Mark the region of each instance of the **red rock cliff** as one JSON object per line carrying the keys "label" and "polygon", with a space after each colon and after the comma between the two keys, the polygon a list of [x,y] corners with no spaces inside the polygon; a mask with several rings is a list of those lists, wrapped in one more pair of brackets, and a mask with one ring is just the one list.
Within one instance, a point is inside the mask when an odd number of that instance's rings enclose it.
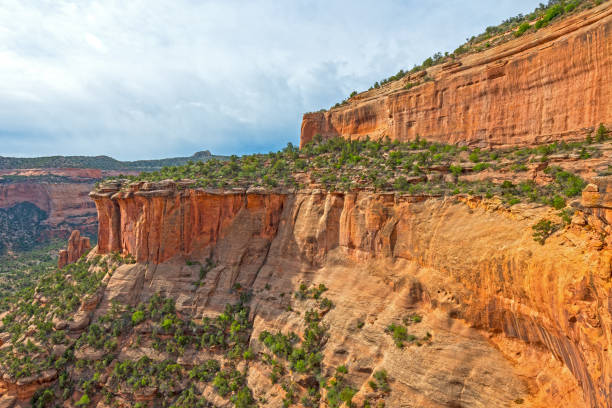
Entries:
{"label": "red rock cliff", "polygon": [[[531,225],[554,212],[540,207],[510,212],[494,202],[460,198],[430,199],[392,194],[303,192],[292,194],[230,192],[222,194],[179,188],[172,182],[138,184],[125,191],[109,185],[92,194],[100,214],[99,253],[118,251],[134,255],[140,263],[150,263],[145,272],[140,264],[112,276],[105,299],[129,295],[125,301],[138,298],[138,291],[163,291],[197,310],[226,302],[228,290],[236,284],[259,291],[268,286],[289,294],[301,277],[325,282],[338,305],[328,318],[334,322],[326,356],[334,361],[336,347],[351,361],[383,358],[391,376],[402,381],[396,385],[398,393],[389,400],[390,406],[402,406],[416,389],[423,407],[446,406],[452,402],[501,406],[525,393],[526,407],[612,407],[611,309],[612,248],[600,240],[610,228],[608,217],[608,179],[602,179],[585,191],[583,205],[570,226],[550,237],[543,247],[532,239]],[[485,333],[515,368],[498,368],[505,378],[492,385],[485,380],[460,376],[463,396],[450,396],[450,385],[435,378],[455,378],[457,372],[442,374],[458,363],[457,370],[478,371],[479,364],[508,364],[491,360],[478,362],[475,356],[485,352],[463,336],[467,333],[455,333],[451,343],[439,347],[436,355],[395,354],[393,347],[379,350],[378,328],[364,338],[350,331],[349,322],[365,314],[376,327],[398,314],[407,313],[417,301],[424,301],[437,313],[447,313],[447,318],[463,320]],[[201,258],[214,256],[219,267],[195,293],[183,280],[184,262],[163,264],[172,258]],[[290,321],[262,299],[254,331],[285,327]],[[444,351],[460,344],[465,348],[452,353],[463,357],[456,361]],[[413,363],[419,359],[431,372],[421,373]],[[564,368],[555,368],[545,355],[553,356]],[[374,335],[374,345],[366,339]]]}
{"label": "red rock cliff", "polygon": [[142,183],[132,186],[130,192],[122,192],[110,187],[91,194],[98,210],[99,230],[98,248],[101,253],[117,251],[134,255],[139,262],[151,262],[160,263],[178,255],[189,255],[194,251],[215,244],[242,211],[259,215],[263,224],[260,234],[265,237],[271,237],[275,235],[285,196],[272,194],[220,193],[212,193],[198,190],[177,190],[175,182],[167,181],[159,183]]}
{"label": "red rock cliff", "polygon": [[394,140],[408,141],[419,135],[430,140],[448,143],[466,143],[485,146],[526,145],[561,139],[583,138],[586,130],[602,122],[609,124],[612,119],[612,2],[607,2],[600,6],[489,50],[463,58],[455,63],[431,68],[427,72],[434,80],[408,90],[402,89],[406,83],[415,81],[415,78],[406,77],[376,90],[365,92],[350,99],[348,105],[325,112],[304,114],[301,130],[301,147],[311,141],[317,133],[325,138],[340,136],[347,138],[360,138],[368,135],[375,139],[387,136]]}

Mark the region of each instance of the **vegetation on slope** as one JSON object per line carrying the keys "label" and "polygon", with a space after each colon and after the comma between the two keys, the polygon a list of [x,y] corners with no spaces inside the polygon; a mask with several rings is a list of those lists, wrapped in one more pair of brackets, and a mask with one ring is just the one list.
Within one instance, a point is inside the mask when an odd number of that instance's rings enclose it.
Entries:
{"label": "vegetation on slope", "polygon": [[48,218],[48,214],[30,202],[21,202],[9,208],[0,208],[0,256],[7,250],[26,251],[34,247],[41,238],[42,233],[46,227],[42,222]]}
{"label": "vegetation on slope", "polygon": [[34,176],[16,175],[6,175],[0,176],[0,184],[30,183],[34,183],[61,184],[68,183],[72,184],[77,183],[82,183],[84,184],[91,183],[93,179],[71,177],[49,174],[45,175]]}
{"label": "vegetation on slope", "polygon": [[[317,303],[317,310],[309,310],[305,315],[305,331],[303,335],[262,332],[258,339],[271,353],[256,354],[250,349],[252,324],[249,318],[250,293],[238,288],[239,302],[227,305],[222,313],[196,321],[177,312],[174,300],[156,295],[134,307],[113,302],[107,313],[81,324],[80,316],[85,304],[98,301],[107,274],[112,275],[120,265],[135,262],[130,258],[113,254],[88,260],[84,258],[62,270],[55,269],[44,273],[37,287],[22,291],[9,311],[3,314],[0,326],[0,338],[4,344],[0,351],[0,371],[13,382],[20,380],[26,383],[37,378],[47,378],[47,388],[38,389],[31,401],[33,407],[49,407],[69,403],[75,406],[95,406],[99,401],[114,407],[123,403],[138,407],[211,407],[215,405],[204,397],[204,390],[211,390],[237,408],[253,407],[268,401],[255,398],[246,381],[250,364],[257,362],[269,367],[271,384],[280,383],[285,393],[282,406],[288,407],[300,403],[304,406],[311,406],[323,399],[331,407],[339,407],[343,402],[349,404],[356,391],[342,376],[348,372],[345,366],[323,368],[322,350],[327,339],[327,328],[322,322],[323,315],[334,305],[321,294],[328,289],[322,285],[308,290],[304,285],[296,294],[297,303],[312,297]],[[291,372],[302,375],[303,381],[297,382]]]}
{"label": "vegetation on slope", "polygon": [[[124,184],[137,181],[190,180],[192,187],[225,189],[258,187],[291,189],[322,188],[331,191],[352,191],[356,189],[367,189],[439,196],[464,193],[489,197],[498,196],[508,205],[529,202],[547,204],[559,209],[565,207],[567,200],[579,195],[585,183],[580,177],[550,164],[551,159],[585,160],[601,156],[606,137],[606,130],[601,126],[594,139],[591,135],[583,142],[557,142],[532,148],[516,148],[500,150],[484,150],[430,142],[420,139],[405,143],[398,142],[363,140],[348,141],[339,137],[323,141],[320,137],[299,151],[290,144],[280,152],[233,157],[226,161],[191,162],[183,166],[167,167],[153,173],[144,173],[123,180]],[[536,182],[521,176],[525,171],[544,168],[542,181]]]}
{"label": "vegetation on slope", "polygon": [[[0,350],[0,367],[3,372],[16,379],[38,375],[47,370],[62,368],[68,356],[56,356],[51,353],[53,346],[71,341],[64,330],[55,330],[52,318],[66,319],[76,311],[82,300],[93,295],[100,286],[107,269],[102,267],[92,274],[89,270],[90,263],[83,260],[75,264],[70,265],[64,270],[53,270],[43,274],[36,288],[28,287],[20,292],[9,312],[3,315],[0,330],[3,342],[11,342]],[[70,279],[65,275],[70,273]]]}
{"label": "vegetation on slope", "polygon": [[[42,270],[38,287],[25,287],[12,301],[8,312],[3,313],[0,328],[0,370],[14,381],[47,375],[49,387],[36,393],[32,401],[34,407],[53,406],[69,400],[77,406],[94,406],[100,401],[112,402],[121,399],[134,406],[151,406],[144,400],[151,399],[163,407],[213,406],[203,395],[208,390],[239,408],[266,404],[250,391],[246,378],[250,364],[261,364],[267,368],[271,385],[279,384],[283,391],[283,405],[317,406],[322,401],[331,407],[349,406],[359,385],[349,383],[346,366],[326,367],[322,357],[328,334],[323,316],[335,305],[325,294],[327,287],[301,285],[294,294],[295,306],[304,310],[303,334],[263,331],[253,340],[249,309],[250,294],[237,285],[232,290],[241,300],[227,306],[222,314],[196,321],[178,312],[172,300],[157,296],[135,306],[115,304],[104,314],[90,319],[85,305],[95,303],[109,276],[122,264],[134,262],[133,258],[115,254],[79,262],[62,270]],[[607,130],[601,126],[594,136],[582,142],[558,143],[531,148],[499,150],[482,150],[417,140],[407,143],[380,141],[317,140],[300,151],[290,145],[281,152],[187,164],[133,177],[132,181],[191,178],[192,185],[201,187],[270,186],[285,188],[313,187],[345,191],[366,186],[374,190],[436,195],[464,193],[499,196],[510,206],[522,201],[543,203],[568,212],[567,200],[578,195],[585,184],[581,178],[549,163],[554,159],[572,157],[575,161],[600,156],[606,145]],[[399,347],[427,345],[433,340],[429,334],[416,338],[410,326],[420,324],[420,315],[411,315],[387,327],[388,338]],[[369,385],[380,401],[389,391],[389,379],[384,371],[374,372]],[[534,238],[542,242],[554,231],[554,225],[543,222],[534,227]],[[187,260],[187,265],[200,266],[200,279],[193,284],[196,289],[214,265],[211,260],[203,264]],[[539,167],[541,184],[525,177],[522,182],[514,181],[530,167]],[[206,359],[186,366],[183,357],[206,355]],[[258,354],[249,347],[257,340],[264,351]],[[504,181],[497,180],[502,174],[507,176]]]}
{"label": "vegetation on slope", "polygon": [[0,256],[0,312],[7,310],[20,299],[27,297],[42,275],[56,268],[57,264],[57,255],[58,251],[65,243],[58,241],[53,241],[45,245],[37,247],[28,251],[12,253],[8,253]]}
{"label": "vegetation on slope", "polygon": [[[318,134],[310,144],[299,150],[289,143],[283,151],[239,157],[233,156],[227,161],[190,162],[183,166],[165,167],[159,171],[119,180],[125,189],[130,182],[173,180],[182,180],[181,187],[221,189],[261,187],[285,190],[312,188],[346,192],[358,190],[390,191],[414,195],[445,196],[464,194],[480,196],[488,198],[499,197],[507,207],[522,203],[532,203],[547,205],[559,210],[562,223],[569,223],[574,212],[568,202],[580,195],[586,183],[581,177],[553,163],[568,162],[600,158],[610,147],[607,128],[601,123],[594,133],[589,133],[583,142],[560,142],[529,148],[515,148],[488,150],[429,142],[418,138],[411,142],[360,140],[351,141],[341,138],[323,140]],[[555,224],[553,228],[535,231],[534,239],[541,244],[563,224]],[[599,175],[607,175],[611,169],[600,168]]]}
{"label": "vegetation on slope", "polygon": [[[237,362],[253,358],[248,348],[251,324],[248,320],[248,294],[242,294],[237,305],[227,305],[224,312],[213,319],[207,318],[197,323],[178,314],[173,300],[155,296],[133,308],[115,303],[106,314],[90,322],[88,317],[81,323],[79,314],[85,304],[94,302],[104,284],[103,278],[124,263],[132,263],[133,259],[115,254],[103,258],[99,256],[90,261],[84,259],[61,270],[55,268],[42,274],[38,286],[25,288],[14,299],[10,311],[3,314],[0,326],[0,339],[4,344],[0,351],[0,371],[13,380],[44,377],[50,378],[51,388],[39,390],[31,400],[34,407],[56,406],[63,401],[72,400],[76,406],[88,406],[101,399],[112,403],[119,395],[133,401],[148,392],[158,396],[163,407],[205,407],[212,406],[194,391],[206,383],[211,383],[219,394],[230,399],[236,407],[249,407],[255,402],[245,383],[245,373],[236,369]],[[179,365],[176,360],[189,350],[198,352],[205,349],[219,357],[188,367]],[[153,349],[157,358],[118,359],[120,351],[130,349]]]}

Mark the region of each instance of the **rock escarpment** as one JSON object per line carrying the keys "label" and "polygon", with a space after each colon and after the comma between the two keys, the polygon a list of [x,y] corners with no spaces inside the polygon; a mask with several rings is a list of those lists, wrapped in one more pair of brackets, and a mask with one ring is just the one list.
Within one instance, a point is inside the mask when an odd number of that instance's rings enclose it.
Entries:
{"label": "rock escarpment", "polygon": [[107,185],[90,195],[98,207],[99,231],[99,252],[106,253],[115,251],[132,254],[139,261],[160,263],[178,255],[188,255],[197,250],[215,243],[225,230],[233,224],[237,215],[243,210],[250,212],[263,212],[263,227],[260,232],[261,237],[269,238],[275,235],[285,196],[281,194],[248,194],[244,191],[225,194],[207,192],[202,190],[178,189],[176,183],[169,181],[159,183],[137,183],[130,186],[130,191],[120,191],[116,185]]}
{"label": "rock escarpment", "polygon": [[24,231],[12,231],[10,235],[2,238],[8,248],[16,246],[13,238],[17,233],[29,236],[31,240],[42,241],[51,238],[66,238],[76,228],[90,236],[95,236],[97,229],[97,223],[95,205],[88,197],[95,180],[91,179],[80,179],[73,181],[66,179],[59,182],[50,182],[39,180],[37,176],[24,176],[23,181],[7,183],[0,183],[0,211],[8,219],[22,207],[27,205],[36,207],[42,217],[35,218],[30,215],[18,215],[24,221],[31,221],[32,226]]}
{"label": "rock escarpment", "polygon": [[[33,245],[53,238],[66,239],[75,228],[85,235],[95,237],[97,230],[97,217],[95,205],[88,195],[95,183],[105,177],[116,176],[121,172],[96,169],[80,168],[26,168],[24,169],[0,169],[0,223],[4,228],[5,235],[0,233],[0,245],[15,250],[27,250]],[[137,174],[133,171],[126,170],[122,174]]]}
{"label": "rock escarpment", "polygon": [[[232,288],[240,287],[254,290],[252,348],[261,350],[256,335],[265,330],[295,331],[300,325],[301,305],[288,296],[303,282],[326,285],[336,306],[324,316],[331,332],[323,353],[326,365],[346,364],[357,392],[356,401],[368,397],[367,381],[373,371],[384,368],[393,380],[386,406],[428,407],[451,406],[511,406],[518,403],[536,407],[611,407],[612,358],[610,354],[612,250],[606,237],[607,179],[601,179],[596,187],[587,188],[572,224],[555,233],[542,246],[533,240],[531,226],[540,219],[556,215],[545,207],[518,205],[509,210],[495,201],[464,197],[446,199],[372,193],[327,193],[318,190],[289,193],[267,193],[259,191],[210,192],[183,188],[171,182],[132,185],[127,192],[110,185],[93,194],[100,220],[98,253],[117,251],[134,255],[139,263],[119,268],[109,279],[99,310],[109,310],[113,301],[133,303],[159,292],[176,299],[179,312],[199,317],[220,309],[233,297]],[[425,317],[416,334],[433,336],[430,345],[397,349],[385,333],[385,327],[416,310]],[[266,398],[269,407],[280,403],[278,386],[270,387],[265,367],[254,364],[247,379],[255,394]],[[184,259],[202,261],[212,258],[217,266],[198,283],[198,269]]]}
{"label": "rock escarpment", "polygon": [[304,114],[301,130],[301,146],[309,143],[317,133],[326,138],[337,136],[348,138],[381,138],[387,136],[393,140],[408,141],[419,135],[433,141],[487,146],[528,145],[556,140],[582,138],[588,129],[601,122],[609,123],[612,112],[612,5],[608,2],[531,34],[477,54],[467,56],[453,63],[428,69],[426,74],[434,80],[409,89],[403,89],[406,84],[423,82],[423,72],[391,83],[381,88],[362,93],[350,99],[347,105],[324,112]]}

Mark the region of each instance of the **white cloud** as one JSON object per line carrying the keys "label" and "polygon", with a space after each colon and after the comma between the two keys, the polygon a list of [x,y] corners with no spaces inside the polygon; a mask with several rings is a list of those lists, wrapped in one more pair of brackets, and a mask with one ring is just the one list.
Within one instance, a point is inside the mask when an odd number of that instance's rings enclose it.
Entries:
{"label": "white cloud", "polygon": [[94,35],[89,33],[85,33],[85,41],[94,49],[102,53],[107,53],[108,51],[107,47],[104,44],[99,38]]}
{"label": "white cloud", "polygon": [[107,154],[124,159],[171,156],[206,149],[225,154],[277,149],[289,141],[298,142],[301,113],[333,105],[354,89],[364,90],[377,80],[411,66],[437,51],[452,50],[468,36],[482,31],[484,27],[536,6],[533,0],[499,0],[492,8],[490,1],[392,0],[375,3],[368,1],[260,1],[132,0],[128,2],[116,0],[4,0],[0,12],[0,155],[85,154]]}

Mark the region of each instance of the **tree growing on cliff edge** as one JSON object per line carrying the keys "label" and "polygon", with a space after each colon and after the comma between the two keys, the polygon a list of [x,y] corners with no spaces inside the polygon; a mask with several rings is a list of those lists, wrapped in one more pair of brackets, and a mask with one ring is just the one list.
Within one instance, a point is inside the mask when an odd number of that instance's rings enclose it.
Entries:
{"label": "tree growing on cliff edge", "polygon": [[534,240],[543,246],[547,238],[559,229],[559,225],[555,224],[550,220],[542,219],[536,224],[531,228],[534,230],[533,237]]}
{"label": "tree growing on cliff edge", "polygon": [[596,134],[596,139],[595,137],[596,142],[601,142],[605,140],[606,138],[607,130],[605,126],[601,123],[598,128]]}

